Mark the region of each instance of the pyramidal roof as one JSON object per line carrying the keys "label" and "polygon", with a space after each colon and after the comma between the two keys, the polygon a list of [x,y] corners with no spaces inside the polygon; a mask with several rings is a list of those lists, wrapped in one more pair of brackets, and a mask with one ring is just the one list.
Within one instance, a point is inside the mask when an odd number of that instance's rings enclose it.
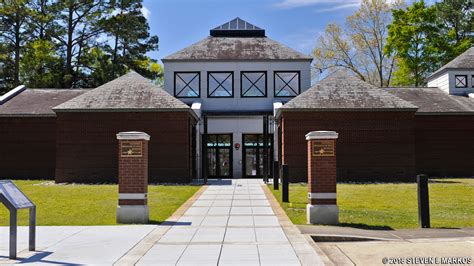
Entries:
{"label": "pyramidal roof", "polygon": [[418,107],[409,102],[387,92],[361,80],[351,75],[344,71],[337,71],[319,82],[303,93],[291,100],[280,108],[281,111],[290,110],[314,110],[329,111],[333,110],[342,111],[363,111],[368,110],[372,111],[376,110],[393,111],[404,109],[409,109],[416,110]]}
{"label": "pyramidal roof", "polygon": [[210,30],[210,35],[214,37],[265,37],[265,30],[258,27],[248,22],[237,17],[234,19],[215,28]]}
{"label": "pyramidal roof", "polygon": [[171,61],[209,61],[220,60],[224,61],[235,60],[298,60],[311,61],[312,57],[308,56],[269,38],[265,36],[265,30],[258,27],[239,18],[236,18],[218,27],[211,29],[210,36],[196,43],[163,58],[162,62]]}
{"label": "pyramidal roof", "polygon": [[191,111],[190,107],[169,94],[161,88],[153,84],[150,80],[143,77],[134,71],[129,73],[85,93],[53,108],[55,112],[92,111],[100,111],[104,112],[111,111],[169,111]]}
{"label": "pyramidal roof", "polygon": [[474,47],[471,47],[457,57],[433,73],[432,73],[428,79],[431,79],[441,74],[447,70],[453,69],[464,70],[473,70],[474,68]]}

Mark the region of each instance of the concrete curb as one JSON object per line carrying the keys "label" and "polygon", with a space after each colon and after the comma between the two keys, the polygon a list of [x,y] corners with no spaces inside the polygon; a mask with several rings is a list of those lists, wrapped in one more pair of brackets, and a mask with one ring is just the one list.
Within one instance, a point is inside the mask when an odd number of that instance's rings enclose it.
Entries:
{"label": "concrete curb", "polygon": [[159,225],[132,248],[116,262],[115,261],[114,265],[128,265],[134,265],[153,247],[155,243],[159,241],[164,234],[172,227],[174,222],[178,221],[181,217],[187,210],[201,195],[207,188],[207,186],[202,186],[199,190],[182,205],[164,222],[160,225]]}
{"label": "concrete curb", "polygon": [[321,249],[311,240],[310,240],[300,233],[299,229],[293,224],[271,192],[267,185],[262,185],[265,194],[282,227],[284,232],[289,240],[295,251],[302,265],[334,265],[331,261]]}

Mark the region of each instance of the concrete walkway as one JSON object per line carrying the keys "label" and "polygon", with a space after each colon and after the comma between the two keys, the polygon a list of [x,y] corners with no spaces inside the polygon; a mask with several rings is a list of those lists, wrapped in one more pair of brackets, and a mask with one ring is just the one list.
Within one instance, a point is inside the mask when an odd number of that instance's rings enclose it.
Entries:
{"label": "concrete walkway", "polygon": [[4,226],[0,227],[0,265],[6,264],[8,265],[16,263],[39,265],[89,265],[94,264],[107,265],[111,265],[117,261],[147,235],[158,227],[155,225],[127,225],[123,226],[41,226],[37,227],[37,235],[36,252],[28,252],[28,227],[22,226],[18,228],[18,260],[12,261],[8,259],[9,227]]}
{"label": "concrete walkway", "polygon": [[301,265],[296,252],[284,231],[267,198],[262,187],[263,183],[259,180],[252,180],[240,179],[234,180],[210,181],[210,185],[184,214],[154,245],[138,262],[138,265]]}
{"label": "concrete walkway", "polygon": [[18,260],[12,261],[8,259],[8,227],[0,227],[0,264],[10,264],[19,263],[23,264],[78,265],[206,265],[322,265],[325,257],[315,252],[314,242],[307,240],[291,222],[261,180],[237,179],[239,180],[212,180],[179,208],[167,221],[160,225],[87,226],[38,226],[37,231],[37,252],[27,251],[28,235],[28,227],[19,227],[18,246]]}

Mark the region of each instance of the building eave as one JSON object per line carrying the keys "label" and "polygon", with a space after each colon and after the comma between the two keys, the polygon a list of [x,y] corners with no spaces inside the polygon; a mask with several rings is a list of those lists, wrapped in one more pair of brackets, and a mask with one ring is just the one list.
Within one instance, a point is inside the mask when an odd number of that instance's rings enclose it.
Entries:
{"label": "building eave", "polygon": [[92,108],[84,109],[65,109],[53,108],[53,111],[57,113],[115,113],[120,112],[118,113],[131,112],[187,112],[196,119],[198,119],[198,116],[189,108],[106,108],[96,109]]}
{"label": "building eave", "polygon": [[281,107],[283,108],[278,109],[275,118],[279,118],[283,112],[415,112],[419,109],[417,108],[287,108]]}
{"label": "building eave", "polygon": [[427,80],[428,81],[434,80],[440,76],[441,76],[447,72],[452,71],[474,71],[474,69],[470,68],[446,68],[439,71],[440,72],[435,72],[428,77]]}
{"label": "building eave", "polygon": [[53,118],[57,116],[54,114],[0,114],[0,118],[6,118],[4,117],[12,118],[16,118],[14,117],[21,118]]}
{"label": "building eave", "polygon": [[303,62],[307,62],[305,61],[312,62],[314,58],[310,58],[286,59],[166,59],[164,58],[160,60],[164,63],[173,62],[243,62],[241,61],[248,62],[267,62],[265,61],[274,62],[290,62],[294,61]]}

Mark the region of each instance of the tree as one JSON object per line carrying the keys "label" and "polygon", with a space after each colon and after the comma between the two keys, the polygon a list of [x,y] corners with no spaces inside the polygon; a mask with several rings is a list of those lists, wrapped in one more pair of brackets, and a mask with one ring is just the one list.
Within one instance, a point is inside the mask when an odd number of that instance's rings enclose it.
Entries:
{"label": "tree", "polygon": [[20,75],[22,83],[29,87],[62,87],[62,64],[60,56],[57,52],[59,46],[52,38],[54,31],[54,20],[58,15],[58,11],[55,7],[55,3],[50,0],[31,0],[27,3],[29,4],[30,14],[26,21],[26,26],[30,34],[29,39],[25,44],[20,67]]}
{"label": "tree", "polygon": [[0,42],[6,55],[1,57],[3,68],[7,70],[9,77],[6,81],[7,83],[4,87],[14,87],[20,85],[20,63],[22,50],[26,40],[27,40],[28,36],[27,28],[25,26],[26,19],[29,15],[30,11],[27,4],[27,0],[3,0],[0,6]]}
{"label": "tree", "polygon": [[386,0],[363,0],[359,9],[352,16],[348,17],[344,29],[334,23],[330,23],[326,28],[325,33],[319,40],[313,52],[315,59],[315,67],[321,71],[329,70],[337,68],[344,68],[349,70],[363,80],[382,87],[390,85],[393,70],[395,66],[395,56],[384,54],[384,48],[386,44],[387,31],[387,27],[391,21],[391,9],[395,6],[401,6],[401,2],[393,2]]}
{"label": "tree", "polygon": [[439,67],[440,55],[439,42],[443,41],[440,35],[440,30],[436,23],[436,12],[433,6],[427,6],[424,1],[415,2],[406,9],[398,9],[393,11],[393,22],[389,25],[388,30],[387,46],[385,48],[385,53],[391,56],[396,55],[399,59],[398,63],[399,69],[395,72],[394,85],[413,85],[417,87],[426,84],[425,80],[427,76]]}
{"label": "tree", "polygon": [[63,86],[67,88],[76,87],[81,84],[80,78],[84,76],[81,72],[82,60],[85,51],[96,45],[96,39],[104,29],[98,27],[98,23],[107,7],[103,0],[85,0],[81,1],[71,0],[58,0],[54,6],[59,12],[57,17],[54,22],[55,31],[52,36],[61,44],[60,48],[64,57]]}
{"label": "tree", "polygon": [[158,36],[150,36],[149,31],[149,25],[146,19],[141,12],[142,6],[142,0],[118,0],[112,8],[114,11],[111,16],[101,21],[101,25],[104,29],[107,36],[111,38],[112,42],[105,43],[104,50],[111,54],[111,63],[113,67],[109,73],[109,78],[113,79],[131,69],[149,78],[154,79],[158,77],[160,73],[156,71],[156,60],[153,60],[146,56],[147,52],[158,50]]}
{"label": "tree", "polygon": [[435,3],[436,20],[440,28],[441,35],[444,39],[444,41],[439,43],[440,49],[444,52],[442,56],[442,60],[440,61],[440,65],[444,65],[463,52],[471,46],[474,42],[474,14],[473,10],[474,6],[473,2],[468,0],[445,0],[440,2]]}
{"label": "tree", "polygon": [[55,52],[55,45],[48,40],[38,39],[27,44],[27,45],[23,54],[21,66],[21,79],[27,87],[53,88],[57,87],[61,87],[62,75],[62,62],[60,57]]}
{"label": "tree", "polygon": [[150,36],[148,22],[141,12],[142,6],[142,0],[0,0],[0,94],[22,83],[30,87],[97,87],[133,69],[146,77],[160,81],[163,72],[160,64],[145,54],[158,48],[158,36]]}

